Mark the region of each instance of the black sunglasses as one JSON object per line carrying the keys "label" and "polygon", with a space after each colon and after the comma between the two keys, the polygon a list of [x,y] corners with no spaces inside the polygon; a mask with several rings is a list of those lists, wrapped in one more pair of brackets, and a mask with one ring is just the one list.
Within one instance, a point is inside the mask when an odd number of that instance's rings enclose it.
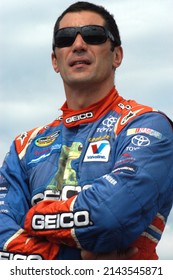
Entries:
{"label": "black sunglasses", "polygon": [[77,35],[78,34],[80,34],[85,42],[88,44],[94,45],[98,45],[104,43],[109,37],[112,42],[116,41],[115,40],[114,37],[109,30],[102,26],[96,25],[85,25],[87,26],[77,27],[68,27],[62,28],[56,31],[54,35],[53,44],[53,48],[58,47],[58,48],[62,48],[71,46],[74,42]]}

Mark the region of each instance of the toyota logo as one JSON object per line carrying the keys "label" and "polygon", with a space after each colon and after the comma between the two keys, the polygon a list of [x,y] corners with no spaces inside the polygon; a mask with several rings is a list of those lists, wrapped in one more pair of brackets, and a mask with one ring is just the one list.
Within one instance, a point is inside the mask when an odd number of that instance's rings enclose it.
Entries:
{"label": "toyota logo", "polygon": [[145,136],[141,135],[137,135],[133,137],[131,142],[136,146],[148,146],[150,144],[150,140]]}
{"label": "toyota logo", "polygon": [[112,116],[108,117],[110,118],[106,118],[102,123],[104,123],[102,124],[109,128],[112,127],[113,127],[117,120],[118,119]]}

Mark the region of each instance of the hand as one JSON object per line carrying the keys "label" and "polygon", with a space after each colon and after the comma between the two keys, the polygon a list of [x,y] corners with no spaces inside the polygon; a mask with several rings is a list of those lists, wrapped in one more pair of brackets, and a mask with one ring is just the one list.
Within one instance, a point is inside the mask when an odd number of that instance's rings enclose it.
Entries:
{"label": "hand", "polygon": [[81,252],[81,256],[83,260],[128,260],[137,253],[138,253],[138,248],[136,247],[132,247],[127,250],[123,252],[119,252],[115,251],[108,253],[93,253],[89,251],[82,250]]}
{"label": "hand", "polygon": [[48,260],[55,260],[58,253],[60,248],[58,244],[51,243],[48,241],[44,239],[33,237],[28,235],[27,232],[22,229],[20,229],[9,241],[7,245],[6,251],[11,252],[13,252],[21,254],[25,256],[35,255],[40,256],[41,259]]}

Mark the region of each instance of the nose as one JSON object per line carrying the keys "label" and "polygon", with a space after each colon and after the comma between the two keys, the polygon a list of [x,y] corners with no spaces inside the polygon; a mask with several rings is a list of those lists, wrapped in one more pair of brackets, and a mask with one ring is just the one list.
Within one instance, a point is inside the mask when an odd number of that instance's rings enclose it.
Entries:
{"label": "nose", "polygon": [[72,46],[73,52],[86,51],[87,47],[87,45],[80,34],[77,34],[77,35],[74,42]]}

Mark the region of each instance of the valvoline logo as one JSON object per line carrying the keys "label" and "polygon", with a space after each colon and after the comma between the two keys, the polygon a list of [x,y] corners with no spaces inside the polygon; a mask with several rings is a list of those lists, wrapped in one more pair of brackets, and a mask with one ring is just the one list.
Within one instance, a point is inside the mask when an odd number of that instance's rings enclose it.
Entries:
{"label": "valvoline logo", "polygon": [[109,158],[110,150],[110,145],[109,141],[105,140],[101,140],[103,141],[99,141],[90,143],[85,156],[84,161],[84,162],[93,161],[98,161],[107,162]]}
{"label": "valvoline logo", "polygon": [[91,144],[91,149],[92,147],[93,154],[100,154],[105,147],[105,146],[109,144],[107,143],[96,144],[98,143],[94,144]]}

